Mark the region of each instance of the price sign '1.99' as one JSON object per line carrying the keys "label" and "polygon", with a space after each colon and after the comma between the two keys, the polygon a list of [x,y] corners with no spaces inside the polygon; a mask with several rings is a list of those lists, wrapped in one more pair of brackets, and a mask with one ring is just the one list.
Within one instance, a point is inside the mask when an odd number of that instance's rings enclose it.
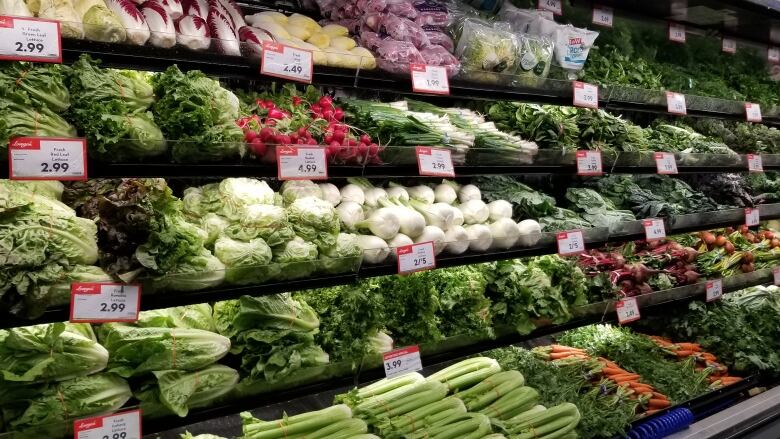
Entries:
{"label": "price sign '1.99'", "polygon": [[624,324],[632,322],[640,319],[641,317],[638,304],[635,298],[631,297],[618,301],[616,304],[616,311],[618,316],[618,320],[620,324]]}
{"label": "price sign '1.99'", "polygon": [[449,95],[450,92],[446,68],[439,66],[434,66],[422,64],[410,64],[410,68],[413,91],[418,92],[436,94]]}
{"label": "price sign '1.99'", "polygon": [[9,60],[56,63],[62,63],[60,23],[56,21],[17,17],[0,16],[0,60]]}

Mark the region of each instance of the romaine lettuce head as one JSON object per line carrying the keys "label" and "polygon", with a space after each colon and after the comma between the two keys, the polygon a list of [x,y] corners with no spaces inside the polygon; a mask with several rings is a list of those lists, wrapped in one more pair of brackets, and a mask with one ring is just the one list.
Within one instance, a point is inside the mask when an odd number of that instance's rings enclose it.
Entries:
{"label": "romaine lettuce head", "polygon": [[288,221],[287,211],[283,208],[278,206],[263,204],[256,204],[245,208],[241,217],[237,222],[230,225],[224,230],[225,234],[230,238],[247,241],[257,238],[261,238],[270,246],[278,246],[292,239],[295,235],[292,225]]}
{"label": "romaine lettuce head", "polygon": [[[316,330],[320,323],[316,312],[307,304],[303,301],[294,299],[290,293],[284,293],[257,297],[243,296],[236,300],[218,302],[214,304],[214,316],[218,333],[237,340],[241,333],[258,329],[272,329],[307,332]],[[233,353],[240,353],[241,343],[235,343]]]}
{"label": "romaine lettuce head", "polygon": [[274,250],[273,261],[278,263],[280,272],[278,276],[279,279],[295,279],[309,276],[317,270],[318,266],[318,251],[316,245],[301,238],[296,236],[294,239],[281,246]]}
{"label": "romaine lettuce head", "polygon": [[340,222],[338,214],[335,208],[328,202],[319,198],[308,196],[310,197],[300,198],[296,200],[288,206],[287,211],[289,220],[293,228],[298,236],[306,240],[311,241],[319,248],[324,250],[335,245],[337,236],[340,230]]}
{"label": "romaine lettuce head", "polygon": [[212,314],[212,308],[208,303],[199,304],[146,311],[139,313],[139,319],[133,324],[140,327],[161,327],[174,328],[199,329],[214,332],[215,326]]}
{"label": "romaine lettuce head", "polygon": [[239,381],[239,375],[237,371],[227,366],[215,364],[196,371],[157,371],[153,372],[155,379],[145,384],[135,395],[140,401],[144,415],[151,418],[168,415],[172,413],[182,417],[187,416],[189,409],[207,407],[229,393]]}
{"label": "romaine lettuce head", "polygon": [[68,68],[62,65],[48,64],[33,64],[25,62],[5,62],[0,67],[0,95],[16,94],[31,105],[37,107],[45,107],[57,113],[61,113],[68,109],[71,100],[68,88],[65,84],[65,73]]}
{"label": "romaine lettuce head", "polygon": [[103,114],[94,118],[99,121],[93,126],[99,129],[99,133],[87,133],[91,136],[98,136],[97,141],[89,143],[91,155],[106,160],[119,161],[159,156],[167,152],[167,145],[161,130],[154,122],[150,112],[133,115],[119,115]]}
{"label": "romaine lettuce head", "polygon": [[356,271],[362,259],[362,249],[358,243],[358,234],[339,233],[335,245],[326,249],[320,253],[320,263],[324,272],[333,274]]}
{"label": "romaine lettuce head", "polygon": [[217,258],[210,253],[207,249],[203,248],[199,254],[182,260],[166,274],[155,279],[154,285],[156,289],[162,290],[166,289],[174,291],[194,291],[216,287],[223,283],[225,279],[225,265]]}
{"label": "romaine lettuce head", "polygon": [[280,270],[276,264],[270,265],[272,257],[272,250],[262,238],[253,239],[247,242],[239,241],[226,237],[222,237],[216,240],[214,254],[226,267],[225,279],[227,283],[236,285],[259,284],[277,275]]}

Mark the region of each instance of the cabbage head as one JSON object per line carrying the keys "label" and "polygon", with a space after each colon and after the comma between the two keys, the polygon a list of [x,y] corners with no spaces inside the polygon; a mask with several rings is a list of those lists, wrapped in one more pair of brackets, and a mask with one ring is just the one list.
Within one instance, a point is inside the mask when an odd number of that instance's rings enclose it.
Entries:
{"label": "cabbage head", "polygon": [[298,199],[311,196],[311,197],[322,198],[322,190],[318,185],[310,180],[286,180],[282,185],[280,191],[283,201],[286,206],[291,204]]}
{"label": "cabbage head", "polygon": [[283,208],[279,206],[260,204],[249,206],[244,210],[243,215],[237,222],[230,225],[224,231],[227,236],[234,239],[248,241],[257,238],[261,238],[270,246],[275,246],[280,245],[290,240],[295,237],[295,232],[292,226],[288,221],[287,211]]}
{"label": "cabbage head", "polygon": [[279,248],[274,250],[273,261],[278,263],[280,272],[278,278],[281,279],[295,279],[309,276],[316,271],[318,264],[317,258],[318,254],[317,246],[314,244],[296,236],[295,238]]}
{"label": "cabbage head", "polygon": [[211,245],[223,234],[230,224],[228,220],[218,214],[212,213],[208,213],[200,220],[200,228],[205,231],[207,236],[206,241],[206,245]]}
{"label": "cabbage head", "polygon": [[333,274],[343,273],[357,270],[362,259],[362,249],[358,243],[358,235],[345,233],[339,233],[335,245],[326,249],[320,253],[320,261],[323,272]]}
{"label": "cabbage head", "polygon": [[247,242],[239,241],[226,237],[222,237],[216,240],[214,254],[226,266],[225,277],[226,283],[237,285],[258,284],[264,282],[278,274],[278,266],[270,265],[272,257],[272,250],[262,238],[253,239]]}
{"label": "cabbage head", "polygon": [[218,214],[230,220],[239,220],[244,213],[245,208],[252,205],[261,204],[273,205],[275,201],[275,194],[265,181],[251,178],[228,178],[219,183],[211,183],[198,188],[187,188],[184,193],[184,209],[186,213],[198,217],[203,217],[209,212]]}
{"label": "cabbage head", "polygon": [[287,211],[289,220],[297,236],[314,243],[321,249],[326,249],[335,245],[337,236],[340,230],[340,222],[338,214],[336,210],[331,204],[324,200],[311,196],[298,199],[288,206]]}

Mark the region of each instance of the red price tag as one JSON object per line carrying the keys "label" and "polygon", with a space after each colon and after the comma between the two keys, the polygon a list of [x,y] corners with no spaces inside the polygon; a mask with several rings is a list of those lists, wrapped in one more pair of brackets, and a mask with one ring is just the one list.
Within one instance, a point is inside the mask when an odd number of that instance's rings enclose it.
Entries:
{"label": "red price tag", "polygon": [[86,139],[31,137],[20,137],[12,139],[8,146],[10,179],[23,180],[87,180],[86,147]]}
{"label": "red price tag", "polygon": [[673,114],[680,115],[686,115],[687,113],[685,98],[685,95],[679,93],[671,92],[666,91],[667,104],[668,112]]}
{"label": "red price tag", "polygon": [[727,53],[733,54],[736,53],[737,48],[737,44],[736,40],[731,38],[726,37],[722,37],[722,52]]}
{"label": "red price tag", "polygon": [[313,55],[312,51],[288,46],[279,43],[267,41],[263,41],[262,47],[263,51],[261,67],[261,74],[296,81],[307,83],[311,83],[313,76]]}
{"label": "red price tag", "polygon": [[774,285],[779,286],[780,286],[780,267],[776,267],[774,268],[773,269],[773,281]]}
{"label": "red price tag", "polygon": [[0,60],[25,61],[35,62],[62,63],[61,33],[59,21],[7,16],[0,16]]}
{"label": "red price tag", "polygon": [[398,271],[399,274],[406,274],[425,270],[434,269],[436,265],[435,250],[433,241],[420,243],[399,247],[396,250]]}
{"label": "red price tag", "polygon": [[678,172],[675,158],[673,153],[661,152],[656,152],[654,155],[657,167],[657,174],[677,174]]}
{"label": "red price tag", "polygon": [[767,53],[767,58],[770,63],[776,64],[780,63],[780,48],[776,47],[769,47]]}
{"label": "red price tag", "polygon": [[451,151],[447,149],[424,147],[416,147],[419,175],[453,177],[455,176],[454,168],[451,156]]}
{"label": "red price tag", "polygon": [[586,251],[583,234],[581,230],[572,230],[570,231],[560,232],[556,234],[558,249],[558,254],[562,256],[567,256],[578,255]]}
{"label": "red price tag", "polygon": [[761,112],[760,105],[755,103],[745,103],[746,117],[747,121],[752,122],[758,122],[758,123],[762,122],[762,116]]}
{"label": "red price tag", "polygon": [[383,359],[386,377],[391,378],[422,370],[422,365],[420,356],[419,347],[416,345],[384,353]]}
{"label": "red price tag", "polygon": [[662,239],[666,237],[665,232],[665,228],[663,220],[657,218],[653,219],[643,220],[643,224],[645,231],[647,241],[652,241]]}
{"label": "red price tag", "polygon": [[748,166],[748,170],[751,172],[763,172],[762,158],[760,154],[748,154],[746,155]]}
{"label": "red price tag", "polygon": [[74,439],[142,439],[141,418],[141,410],[132,410],[110,415],[74,420]]}
{"label": "red price tag", "polygon": [[279,145],[276,147],[278,171],[278,178],[281,180],[324,180],[328,178],[328,172],[327,161],[324,148],[318,147],[286,146]]}
{"label": "red price tag", "polygon": [[410,64],[410,68],[413,91],[434,94],[449,95],[450,91],[446,69],[441,66],[434,66],[422,64]]}
{"label": "red price tag", "polygon": [[750,226],[748,227],[754,226],[758,226],[760,222],[760,214],[758,208],[745,208],[745,225]]}
{"label": "red price tag", "polygon": [[562,15],[562,0],[538,0],[538,9],[549,11],[556,15]]}
{"label": "red price tag", "polygon": [[70,322],[79,323],[124,322],[137,322],[140,308],[141,289],[140,285],[130,285],[110,283],[72,283],[71,288]]}
{"label": "red price tag", "polygon": [[632,322],[640,319],[641,317],[638,305],[634,297],[628,297],[621,300],[616,303],[616,311],[618,316],[618,320],[620,324],[624,324]]}
{"label": "red price tag", "polygon": [[706,301],[711,302],[717,300],[721,298],[723,293],[722,280],[720,279],[714,279],[706,282]]}
{"label": "red price tag", "polygon": [[598,108],[598,87],[595,85],[578,81],[573,81],[573,105],[576,106],[588,108]]}
{"label": "red price tag", "polygon": [[602,160],[601,151],[580,150],[576,152],[577,170],[578,175],[589,176],[603,175]]}
{"label": "red price tag", "polygon": [[669,40],[673,42],[684,43],[686,42],[686,30],[684,25],[677,23],[670,23],[668,30],[668,36]]}
{"label": "red price tag", "polygon": [[592,15],[592,22],[595,24],[612,28],[613,24],[614,13],[612,8],[610,7],[599,5],[594,5]]}

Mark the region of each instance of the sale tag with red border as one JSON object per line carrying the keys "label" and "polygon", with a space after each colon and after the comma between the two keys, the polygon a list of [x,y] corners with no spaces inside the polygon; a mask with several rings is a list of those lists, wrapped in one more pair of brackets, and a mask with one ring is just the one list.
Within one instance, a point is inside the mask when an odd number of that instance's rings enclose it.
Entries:
{"label": "sale tag with red border", "polygon": [[745,224],[749,227],[758,226],[760,222],[760,214],[758,208],[745,208]]}
{"label": "sale tag with red border", "polygon": [[434,269],[436,265],[434,241],[429,241],[396,248],[398,274],[406,274],[425,270]]}
{"label": "sale tag with red border", "polygon": [[454,177],[455,173],[450,150],[446,149],[417,146],[416,149],[419,175],[424,176],[433,176]]}
{"label": "sale tag with red border", "polygon": [[325,148],[315,146],[311,147],[284,145],[278,145],[276,148],[277,155],[278,177],[281,180],[324,180],[328,178],[328,169]]}
{"label": "sale tag with red border", "polygon": [[386,377],[391,378],[422,370],[422,364],[418,345],[415,345],[383,353],[383,360]]}
{"label": "sale tag with red border", "polygon": [[759,154],[747,154],[746,156],[748,167],[749,172],[764,172],[763,167],[762,156]]}
{"label": "sale tag with red border", "polygon": [[723,293],[722,280],[720,279],[715,279],[706,281],[706,301],[711,302],[717,300],[721,298]]}
{"label": "sale tag with red border", "polygon": [[773,284],[777,286],[780,286],[780,267],[774,267],[773,270]]}
{"label": "sale tag with red border", "polygon": [[75,420],[73,425],[74,429],[74,439],[142,439],[141,414],[141,410],[131,410],[110,415],[100,416]]}
{"label": "sale tag with red border", "polygon": [[594,5],[592,13],[592,23],[598,25],[613,28],[614,10],[610,7],[599,5]]}
{"label": "sale tag with red border", "polygon": [[61,30],[59,21],[20,17],[0,16],[0,60],[23,61],[53,63],[62,63]]}
{"label": "sale tag with red border", "polygon": [[411,63],[410,68],[413,91],[417,92],[446,95],[450,94],[447,72],[445,68],[441,66],[436,66],[421,64],[417,64]]}
{"label": "sale tag with red border", "polygon": [[581,254],[586,251],[583,234],[581,230],[569,230],[571,231],[558,232],[556,236],[558,248],[558,254],[562,256],[569,256]]}
{"label": "sale tag with red border", "polygon": [[616,310],[619,323],[624,324],[639,320],[641,316],[637,302],[634,297],[629,297],[621,300],[616,303]]}
{"label": "sale tag with red border", "polygon": [[19,180],[51,180],[70,181],[87,179],[86,148],[86,140],[74,138],[24,137],[11,139],[8,146],[9,178]]}
{"label": "sale tag with red border", "polygon": [[70,321],[76,323],[128,322],[137,322],[140,309],[141,289],[140,285],[130,285],[114,283],[72,283],[71,288]]}
{"label": "sale tag with red border", "polygon": [[760,106],[760,104],[752,103],[745,103],[746,119],[749,122],[758,122],[758,123],[762,122],[762,116]]}
{"label": "sale tag with red border", "polygon": [[311,83],[313,76],[313,54],[311,50],[302,49],[288,46],[283,44],[269,41],[263,41],[263,53],[261,67],[261,74],[296,81],[307,83]]}
{"label": "sale tag with red border", "polygon": [[598,108],[598,86],[580,81],[572,81],[573,89],[573,105],[575,106],[594,109]]}
{"label": "sale tag with red border", "polygon": [[775,64],[780,63],[780,48],[776,47],[769,47],[767,53],[767,58],[770,63],[774,63]]}
{"label": "sale tag with red border", "polygon": [[686,103],[685,99],[685,95],[680,93],[666,91],[667,106],[668,112],[672,114],[681,115],[686,115],[687,113]]}
{"label": "sale tag with red border", "polygon": [[562,0],[538,0],[537,7],[538,5],[538,9],[549,11],[556,15],[562,15]]}
{"label": "sale tag with red border", "polygon": [[668,37],[670,41],[680,43],[686,43],[686,29],[684,25],[677,23],[669,23],[668,32]]}
{"label": "sale tag with red border", "polygon": [[655,152],[654,157],[656,162],[657,170],[657,174],[677,174],[678,172],[677,166],[675,157],[673,153],[663,152]]}
{"label": "sale tag with red border", "polygon": [[737,43],[735,39],[726,37],[722,37],[722,52],[727,53],[733,54],[736,53],[737,49]]}
{"label": "sale tag with red border", "polygon": [[577,171],[578,175],[589,176],[597,176],[603,174],[602,160],[601,151],[581,150],[576,151]]}
{"label": "sale tag with red border", "polygon": [[643,226],[645,230],[646,240],[651,241],[662,239],[666,237],[665,232],[665,226],[663,220],[658,218],[650,219],[643,220]]}

